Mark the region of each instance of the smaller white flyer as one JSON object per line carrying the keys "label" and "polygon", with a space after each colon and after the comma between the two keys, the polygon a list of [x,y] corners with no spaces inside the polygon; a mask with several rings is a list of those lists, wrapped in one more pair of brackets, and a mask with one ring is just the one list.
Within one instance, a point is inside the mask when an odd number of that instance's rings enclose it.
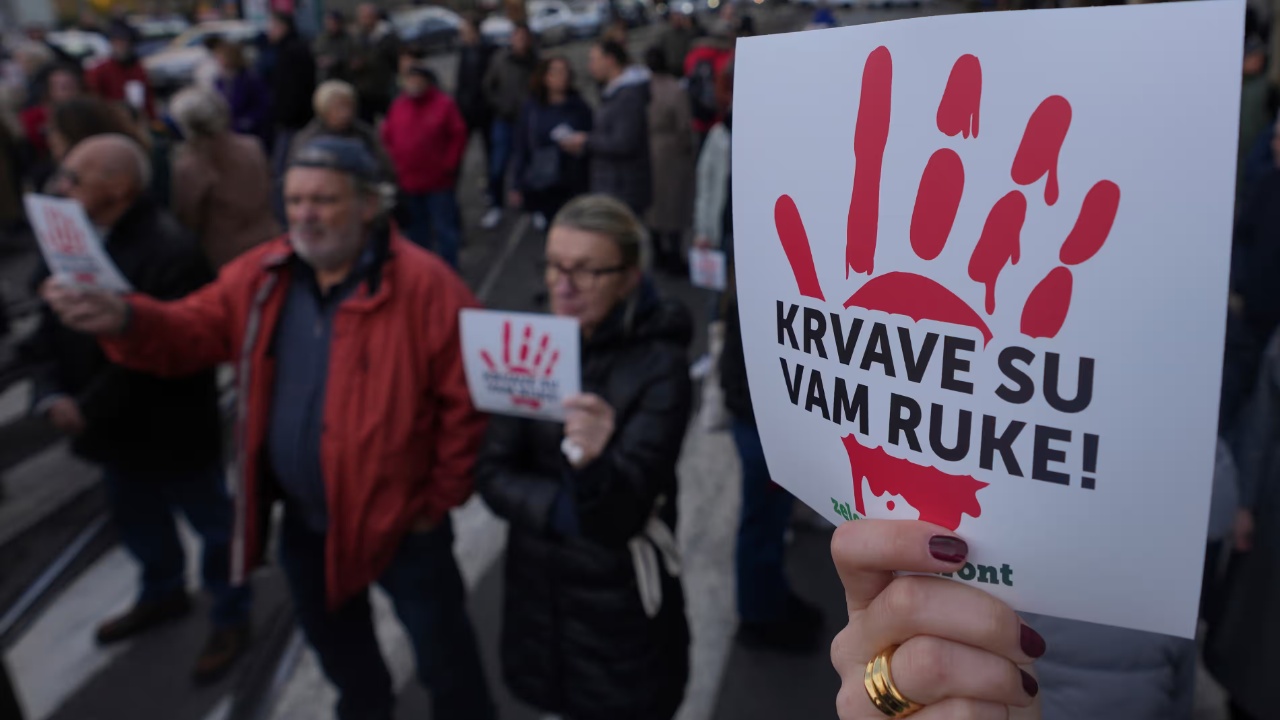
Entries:
{"label": "smaller white flyer", "polygon": [[465,309],[460,312],[461,334],[465,373],[472,399],[478,409],[492,413],[563,422],[565,416],[563,400],[579,393],[581,388],[580,329],[575,319],[550,315],[474,309]]}
{"label": "smaller white flyer", "polygon": [[36,235],[40,249],[51,274],[63,281],[78,286],[127,293],[133,289],[106,252],[82,207],[77,201],[28,193],[24,198],[27,215]]}
{"label": "smaller white flyer", "polygon": [[689,262],[691,282],[694,286],[719,291],[726,290],[727,278],[726,257],[723,251],[710,249],[694,248],[690,250]]}

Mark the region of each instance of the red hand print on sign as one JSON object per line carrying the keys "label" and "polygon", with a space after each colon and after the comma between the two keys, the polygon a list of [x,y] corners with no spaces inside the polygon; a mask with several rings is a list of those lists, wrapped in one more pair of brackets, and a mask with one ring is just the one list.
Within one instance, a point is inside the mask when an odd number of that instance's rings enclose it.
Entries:
{"label": "red hand print on sign", "polygon": [[[535,345],[533,337],[533,325],[526,325],[513,352],[512,322],[507,321],[503,323],[502,344],[502,364],[500,368],[486,349],[479,353],[489,372],[500,373],[522,378],[539,379],[551,377],[559,358],[559,351],[550,347],[551,336],[545,333]],[[542,400],[537,397],[515,394],[512,398],[513,404],[536,410],[542,406]]]}
{"label": "red hand print on sign", "polygon": [[[846,227],[845,272],[872,276],[843,302],[844,309],[853,307],[974,328],[988,344],[994,336],[983,315],[952,290],[924,275],[896,270],[875,275],[875,254],[879,238],[880,188],[891,124],[893,68],[891,52],[883,46],[872,51],[865,62],[853,140],[854,178]],[[964,514],[977,517],[982,513],[976,495],[987,483],[891,457],[881,449],[868,449],[850,434],[842,439],[854,474],[856,510],[864,515],[863,478],[876,497],[887,493],[903,497],[924,519],[955,530]],[[1099,180],[1086,193],[1073,227],[1060,247],[1058,262],[1029,293],[1021,309],[1020,332],[1032,338],[1055,338],[1067,319],[1073,288],[1072,266],[1081,265],[1100,251],[1110,232],[1119,207],[1120,189],[1113,181]],[[915,255],[926,262],[938,258],[949,241],[964,193],[965,171],[961,154],[945,146],[932,154],[922,172],[909,226],[909,243]],[[997,311],[996,290],[1002,271],[1021,260],[1021,232],[1029,210],[1026,194],[1014,187],[991,207],[968,259],[968,277],[983,287],[982,311],[990,317]],[[1072,119],[1071,105],[1063,96],[1053,95],[1044,99],[1030,116],[1009,170],[1014,184],[1028,187],[1044,179],[1043,202],[1052,207],[1060,198],[1058,165]],[[946,137],[978,138],[982,87],[981,63],[975,55],[965,54],[954,62],[937,110],[936,127]],[[797,205],[789,195],[776,199],[774,213],[776,230],[801,295],[825,302],[807,233]]]}
{"label": "red hand print on sign", "polygon": [[83,255],[87,253],[86,241],[81,235],[77,224],[69,217],[59,209],[53,207],[45,206],[43,210],[45,229],[48,241],[55,252],[66,255]]}

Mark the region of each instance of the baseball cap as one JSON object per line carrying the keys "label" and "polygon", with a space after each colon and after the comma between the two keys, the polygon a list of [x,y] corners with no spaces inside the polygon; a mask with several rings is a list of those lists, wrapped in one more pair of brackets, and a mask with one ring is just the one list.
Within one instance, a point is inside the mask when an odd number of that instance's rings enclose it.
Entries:
{"label": "baseball cap", "polygon": [[330,136],[320,136],[309,142],[297,152],[290,163],[290,167],[306,167],[328,169],[348,174],[365,181],[377,181],[379,173],[377,163],[370,151],[359,140]]}

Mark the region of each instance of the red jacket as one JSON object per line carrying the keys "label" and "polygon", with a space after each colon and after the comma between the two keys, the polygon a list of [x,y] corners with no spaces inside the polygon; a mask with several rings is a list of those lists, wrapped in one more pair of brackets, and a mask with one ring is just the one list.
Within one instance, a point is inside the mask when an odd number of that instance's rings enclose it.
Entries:
{"label": "red jacket", "polygon": [[401,94],[391,105],[381,131],[383,144],[395,168],[399,187],[407,193],[417,194],[454,189],[467,140],[467,127],[453,100],[444,93],[432,88],[416,99]]}
{"label": "red jacket", "polygon": [[[684,64],[684,77],[692,77],[699,63],[706,62],[711,64],[714,78],[719,81],[725,69],[734,58],[734,50],[730,47],[721,47],[715,44],[704,42],[695,45],[686,56]],[[691,120],[695,131],[701,133],[708,133],[715,124],[721,121],[723,117],[719,117],[711,121],[703,121],[695,117]]]}
{"label": "red jacket", "polygon": [[[372,296],[368,279],[340,306],[333,322],[329,377],[325,395],[321,457],[330,522],[326,539],[327,600],[332,609],[366,588],[384,572],[408,530],[419,520],[438,521],[472,494],[473,466],[485,429],[485,417],[473,408],[466,385],[459,338],[459,310],[477,303],[463,281],[438,258],[395,235]],[[232,544],[232,577],[238,583],[260,560],[273,496],[262,476],[274,378],[274,360],[269,350],[290,279],[289,260],[292,251],[286,239],[280,238],[250,250],[223,268],[216,281],[181,300],[166,302],[136,294],[129,297],[131,316],[125,335],[100,340],[109,357],[119,364],[162,376],[184,375],[225,362],[236,362],[239,394],[234,534]]]}
{"label": "red jacket", "polygon": [[148,117],[154,119],[156,115],[152,88],[141,60],[126,65],[114,58],[109,58],[90,69],[85,75],[85,86],[89,92],[106,100],[116,102],[127,102],[125,87],[128,81],[137,81],[142,83],[145,90],[145,112]]}

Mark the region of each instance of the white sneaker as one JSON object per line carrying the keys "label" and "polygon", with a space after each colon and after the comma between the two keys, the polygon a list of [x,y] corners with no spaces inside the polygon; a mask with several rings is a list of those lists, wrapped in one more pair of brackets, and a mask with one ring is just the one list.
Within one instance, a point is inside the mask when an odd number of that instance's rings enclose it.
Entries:
{"label": "white sneaker", "polygon": [[495,228],[501,223],[503,212],[501,208],[494,207],[486,211],[481,220],[480,224],[483,229],[487,230],[491,230]]}
{"label": "white sneaker", "polygon": [[539,212],[532,215],[532,225],[537,232],[544,232],[547,227],[547,219],[544,213]]}

